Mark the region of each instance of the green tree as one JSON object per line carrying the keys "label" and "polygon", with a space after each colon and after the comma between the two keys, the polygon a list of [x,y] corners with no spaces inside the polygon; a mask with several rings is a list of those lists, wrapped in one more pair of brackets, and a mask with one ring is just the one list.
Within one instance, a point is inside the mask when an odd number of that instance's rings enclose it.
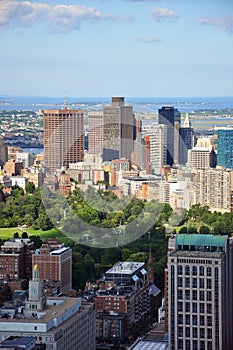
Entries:
{"label": "green tree", "polygon": [[32,182],[28,182],[25,186],[25,190],[27,194],[31,194],[34,193],[35,189],[35,184]]}

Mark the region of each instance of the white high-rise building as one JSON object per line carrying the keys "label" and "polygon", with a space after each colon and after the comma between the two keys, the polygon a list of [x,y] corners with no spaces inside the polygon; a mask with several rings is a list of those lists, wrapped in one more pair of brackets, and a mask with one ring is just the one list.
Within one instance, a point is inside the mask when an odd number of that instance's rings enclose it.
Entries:
{"label": "white high-rise building", "polygon": [[167,126],[163,124],[149,124],[147,125],[143,125],[142,128],[142,135],[145,136],[149,136],[150,150],[149,150],[152,173],[160,173],[160,169],[166,164],[167,146]]}

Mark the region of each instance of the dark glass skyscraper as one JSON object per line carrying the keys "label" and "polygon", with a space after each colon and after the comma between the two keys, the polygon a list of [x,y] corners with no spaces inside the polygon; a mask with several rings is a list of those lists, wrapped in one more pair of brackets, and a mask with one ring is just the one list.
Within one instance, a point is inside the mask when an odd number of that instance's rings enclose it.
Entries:
{"label": "dark glass skyscraper", "polygon": [[163,109],[159,109],[158,122],[159,124],[163,124],[167,126],[167,164],[169,165],[173,165],[174,163],[178,163],[179,157],[179,139],[180,117],[180,112],[176,109],[174,107],[166,106],[165,106],[161,108]]}
{"label": "dark glass skyscraper", "polygon": [[217,133],[217,165],[226,167],[227,168],[233,169],[233,128],[230,128],[226,129],[219,129]]}
{"label": "dark glass skyscraper", "polygon": [[179,164],[185,165],[187,163],[188,159],[188,150],[193,148],[194,144],[194,130],[191,125],[190,119],[187,112],[183,125],[179,130]]}

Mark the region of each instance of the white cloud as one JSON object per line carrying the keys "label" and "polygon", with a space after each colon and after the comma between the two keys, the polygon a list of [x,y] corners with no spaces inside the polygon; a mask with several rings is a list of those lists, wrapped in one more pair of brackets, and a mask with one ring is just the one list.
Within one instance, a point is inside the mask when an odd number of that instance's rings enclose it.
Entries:
{"label": "white cloud", "polygon": [[136,40],[141,43],[149,44],[161,42],[162,41],[161,38],[157,37],[143,37],[141,38],[137,38]]}
{"label": "white cloud", "polygon": [[202,24],[209,25],[213,25],[218,27],[222,29],[231,33],[233,33],[233,16],[223,16],[225,17],[217,18],[210,18],[208,17],[204,18],[200,18],[199,21]]}
{"label": "white cloud", "polygon": [[60,4],[54,6],[38,2],[10,0],[2,0],[0,3],[0,29],[19,28],[29,27],[33,25],[37,22],[45,22],[49,25],[49,30],[53,32],[64,32],[68,31],[79,30],[82,22],[86,21],[93,22],[109,20],[131,20],[130,16],[115,17],[108,13],[99,12],[96,8],[79,5],[64,5]]}
{"label": "white cloud", "polygon": [[163,21],[173,21],[177,19],[178,17],[178,15],[176,11],[171,10],[164,8],[158,7],[154,7],[152,10],[152,15],[154,20],[158,22]]}

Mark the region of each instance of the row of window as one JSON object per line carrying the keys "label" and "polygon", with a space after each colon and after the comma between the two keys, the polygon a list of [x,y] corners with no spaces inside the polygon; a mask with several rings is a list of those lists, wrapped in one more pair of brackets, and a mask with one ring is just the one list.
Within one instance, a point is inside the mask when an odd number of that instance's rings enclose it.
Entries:
{"label": "row of window", "polygon": [[200,290],[198,294],[198,290],[191,290],[193,291],[188,290],[178,289],[178,293],[177,295],[179,300],[185,299],[186,300],[190,300],[192,297],[192,300],[208,301],[212,301],[212,291],[210,290],[204,291],[206,290]]}
{"label": "row of window", "polygon": [[[184,311],[187,313],[191,313],[189,312],[196,313],[206,313],[211,314],[212,312],[212,304],[210,303],[205,304],[205,303],[199,303],[194,302],[190,304],[190,302],[186,302],[184,303],[179,301],[178,304],[178,312],[182,312]],[[198,306],[199,304],[199,308]],[[191,307],[192,305],[192,309]]]}
{"label": "row of window", "polygon": [[178,288],[184,288],[182,287],[189,288],[192,286],[192,288],[201,288],[212,289],[212,282],[211,278],[202,278],[204,277],[198,278],[194,277],[190,278],[191,277],[185,277],[183,280],[183,277],[178,277],[177,282],[177,283]]}
{"label": "row of window", "polygon": [[204,315],[193,315],[185,314],[187,315],[179,314],[178,315],[178,325],[190,325],[197,326],[199,321],[199,325],[202,326],[212,327],[212,316],[206,316],[206,319]]}
{"label": "row of window", "polygon": [[199,275],[201,276],[205,276],[205,269],[206,271],[206,276],[207,276],[211,277],[212,273],[212,269],[211,266],[203,267],[205,266],[200,266],[199,268],[196,266],[192,266],[192,268],[188,265],[187,264],[184,268],[182,265],[178,265],[177,269],[178,275],[183,275],[183,272],[186,276],[191,274],[191,270],[193,276],[197,276],[199,269]]}
{"label": "row of window", "polygon": [[212,350],[212,341],[207,341],[207,347],[205,341],[201,340],[202,341],[194,340],[190,341],[189,339],[186,339],[184,342],[183,339],[179,339],[178,344],[178,346],[179,350],[184,350],[182,349],[189,350],[190,350],[192,344],[192,349],[195,350]]}

